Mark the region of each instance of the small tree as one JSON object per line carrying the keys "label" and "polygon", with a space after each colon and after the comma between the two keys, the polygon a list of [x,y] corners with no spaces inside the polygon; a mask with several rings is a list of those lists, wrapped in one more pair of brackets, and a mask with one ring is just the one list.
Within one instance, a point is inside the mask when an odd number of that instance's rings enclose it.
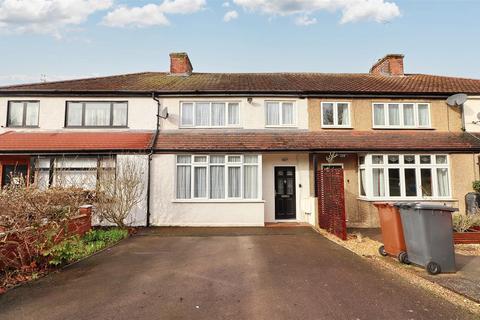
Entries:
{"label": "small tree", "polygon": [[127,225],[126,220],[134,207],[142,201],[144,193],[143,169],[139,162],[129,157],[121,160],[115,170],[100,170],[95,203],[96,214],[101,218],[124,229]]}

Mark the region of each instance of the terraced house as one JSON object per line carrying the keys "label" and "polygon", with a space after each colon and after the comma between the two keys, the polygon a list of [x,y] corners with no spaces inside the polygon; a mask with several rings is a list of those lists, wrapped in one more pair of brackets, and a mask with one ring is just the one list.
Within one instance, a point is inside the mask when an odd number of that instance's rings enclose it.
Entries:
{"label": "terraced house", "polygon": [[[480,110],[480,80],[404,73],[403,55],[388,55],[374,64],[368,73],[357,74],[287,73],[195,73],[186,53],[172,53],[170,72],[150,72],[98,78],[0,87],[0,122],[4,125],[0,139],[0,157],[2,184],[10,183],[12,172],[44,186],[55,185],[52,169],[63,170],[73,177],[89,174],[92,188],[98,175],[92,170],[113,169],[126,159],[133,159],[144,167],[145,194],[143,202],[131,213],[130,222],[135,225],[176,226],[262,226],[266,223],[292,221],[319,224],[326,217],[335,215],[340,226],[368,227],[377,225],[376,211],[371,203],[379,201],[417,200],[450,204],[465,210],[464,197],[479,174],[477,154],[480,150],[480,141],[473,132],[478,131],[476,115]],[[449,106],[445,99],[456,93],[467,93],[471,99],[463,106]]]}

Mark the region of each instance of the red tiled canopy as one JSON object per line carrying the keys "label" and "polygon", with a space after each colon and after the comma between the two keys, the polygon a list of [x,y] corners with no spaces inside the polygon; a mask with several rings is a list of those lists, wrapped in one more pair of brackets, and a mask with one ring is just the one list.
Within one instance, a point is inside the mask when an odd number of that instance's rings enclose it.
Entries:
{"label": "red tiled canopy", "polygon": [[37,152],[71,152],[114,151],[141,151],[149,149],[151,145],[153,136],[153,132],[18,132],[10,131],[0,135],[0,153]]}
{"label": "red tiled canopy", "polygon": [[174,131],[162,132],[159,136],[154,148],[158,152],[210,152],[275,151],[411,151],[432,151],[471,152],[480,150],[480,140],[476,139],[467,133],[459,133],[428,131],[400,130],[380,130],[364,131],[342,130],[329,130],[313,132],[303,131],[230,131],[226,132],[212,131],[199,131],[190,130],[186,131]]}

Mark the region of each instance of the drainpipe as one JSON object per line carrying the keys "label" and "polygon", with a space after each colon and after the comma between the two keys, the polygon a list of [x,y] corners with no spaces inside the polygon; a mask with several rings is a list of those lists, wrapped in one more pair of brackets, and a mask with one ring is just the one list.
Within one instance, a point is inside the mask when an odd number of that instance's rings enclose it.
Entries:
{"label": "drainpipe", "polygon": [[152,92],[152,99],[157,102],[157,113],[156,117],[157,119],[156,125],[156,129],[152,140],[150,146],[150,151],[148,155],[148,166],[147,189],[147,217],[146,226],[149,227],[150,225],[151,212],[150,211],[151,187],[150,188],[151,181],[151,166],[152,156],[154,152],[154,149],[160,129],[160,118],[161,104],[160,100],[156,97],[155,92]]}

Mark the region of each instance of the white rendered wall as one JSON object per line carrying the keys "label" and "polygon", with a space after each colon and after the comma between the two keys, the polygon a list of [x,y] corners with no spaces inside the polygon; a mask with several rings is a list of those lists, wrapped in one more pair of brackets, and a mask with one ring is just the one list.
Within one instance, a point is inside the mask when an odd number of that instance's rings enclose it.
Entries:
{"label": "white rendered wall", "polygon": [[162,107],[167,107],[169,112],[169,116],[167,120],[162,120],[161,125],[162,130],[174,130],[180,128],[180,106],[181,102],[194,102],[198,101],[219,102],[238,102],[240,105],[240,125],[233,128],[254,129],[279,129],[279,127],[273,128],[265,128],[265,101],[289,101],[294,102],[295,106],[296,125],[292,127],[286,127],[284,128],[301,129],[308,129],[308,120],[307,99],[281,98],[254,98],[250,104],[247,100],[247,97],[239,97],[241,98],[232,97],[228,98],[167,98],[161,99]]}
{"label": "white rendered wall", "polygon": [[264,226],[264,205],[263,201],[239,201],[235,202],[215,201],[206,201],[202,202],[186,200],[178,201],[175,200],[175,154],[157,154],[152,156],[151,196],[150,194],[151,202],[151,226]]}
{"label": "white rendered wall", "polygon": [[[464,105],[465,119],[465,127],[466,131],[473,132],[480,132],[480,120],[477,116],[480,112],[480,96],[471,96]],[[479,123],[474,123],[474,122],[478,122]]]}
{"label": "white rendered wall", "polygon": [[[65,114],[67,101],[128,101],[128,129],[139,130],[155,130],[156,126],[157,103],[151,98],[106,98],[88,97],[76,98],[54,97],[0,97],[0,133],[6,130],[32,130],[36,131],[45,130],[59,130],[64,129],[69,131],[76,130],[80,130],[84,131],[90,129],[65,129]],[[40,101],[39,128],[30,129],[6,128],[7,117],[8,101]],[[107,128],[99,130],[126,130],[124,129],[118,129]],[[92,129],[97,131],[100,129]]]}
{"label": "white rendered wall", "polygon": [[309,223],[315,226],[315,220],[314,209],[311,204],[313,203],[310,197],[310,187],[309,158],[308,153],[287,153],[285,154],[263,154],[263,195],[265,202],[265,222],[276,222],[275,217],[275,185],[274,168],[278,166],[292,166],[296,167],[295,175],[296,181],[296,221]]}

